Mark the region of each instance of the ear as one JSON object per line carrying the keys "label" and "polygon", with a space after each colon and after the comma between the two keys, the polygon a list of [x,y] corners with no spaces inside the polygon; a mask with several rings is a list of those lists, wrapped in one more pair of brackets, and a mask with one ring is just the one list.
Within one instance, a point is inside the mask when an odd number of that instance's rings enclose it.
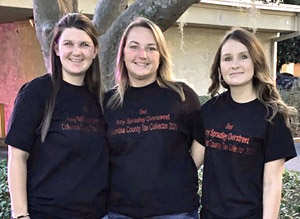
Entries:
{"label": "ear", "polygon": [[54,44],[54,50],[56,55],[59,56],[59,52],[58,45],[55,41]]}
{"label": "ear", "polygon": [[93,59],[94,58],[97,56],[97,55],[99,51],[99,46],[95,46],[94,53]]}

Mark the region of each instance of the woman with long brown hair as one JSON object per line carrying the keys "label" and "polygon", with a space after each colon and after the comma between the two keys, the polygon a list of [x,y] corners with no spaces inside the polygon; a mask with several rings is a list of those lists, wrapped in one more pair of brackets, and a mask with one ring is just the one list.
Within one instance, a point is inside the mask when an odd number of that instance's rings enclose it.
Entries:
{"label": "woman with long brown hair", "polygon": [[89,18],[80,13],[72,13],[65,16],[59,21],[55,28],[51,45],[51,73],[37,78],[26,84],[22,87],[16,99],[14,109],[10,119],[8,135],[5,141],[9,146],[8,177],[12,210],[12,218],[51,219],[49,218],[98,219],[106,215],[106,197],[108,182],[108,150],[105,135],[105,122],[102,114],[100,92],[101,87],[100,72],[98,60],[98,45],[96,29]]}
{"label": "woman with long brown hair", "polygon": [[[234,28],[225,35],[217,51],[211,69],[212,84],[209,88],[209,94],[213,97],[202,108],[200,124],[196,136],[197,141],[206,147],[201,147],[194,151],[193,157],[198,166],[204,161],[201,218],[206,219],[212,218],[217,219],[228,218],[226,219],[241,218],[245,219],[278,218],[281,195],[282,173],[284,169],[284,162],[296,155],[290,128],[288,109],[281,99],[271,76],[263,48],[255,35],[241,28]],[[218,93],[221,86],[227,90],[220,94]]]}

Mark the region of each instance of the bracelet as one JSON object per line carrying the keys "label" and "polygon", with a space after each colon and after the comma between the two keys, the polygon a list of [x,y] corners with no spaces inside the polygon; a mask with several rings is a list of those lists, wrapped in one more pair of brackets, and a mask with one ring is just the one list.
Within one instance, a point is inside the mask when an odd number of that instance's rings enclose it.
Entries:
{"label": "bracelet", "polygon": [[31,214],[28,213],[26,214],[15,217],[12,217],[12,219],[18,219],[27,217]]}

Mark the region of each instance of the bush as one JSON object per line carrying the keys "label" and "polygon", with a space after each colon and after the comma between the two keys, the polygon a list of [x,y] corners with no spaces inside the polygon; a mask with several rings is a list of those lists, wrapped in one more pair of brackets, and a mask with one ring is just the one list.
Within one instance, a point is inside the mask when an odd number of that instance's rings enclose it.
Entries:
{"label": "bush", "polygon": [[[280,219],[300,219],[300,173],[295,171],[291,171],[285,170],[283,174],[283,182],[282,197],[279,216]],[[199,186],[199,190],[198,194],[201,196],[202,173],[203,171],[202,167],[201,167],[198,172]]]}
{"label": "bush", "polygon": [[202,105],[207,102],[210,98],[210,96],[199,96],[199,100],[201,104]]}
{"label": "bush", "polygon": [[0,218],[3,219],[9,219],[10,217],[10,205],[9,192],[7,182],[7,160],[5,159],[0,160]]}
{"label": "bush", "polygon": [[295,171],[285,171],[283,175],[283,185],[282,198],[280,212],[280,219],[300,219],[300,173]]}
{"label": "bush", "polygon": [[[298,121],[300,121],[300,90],[298,89],[296,90],[292,90],[288,91],[284,90],[279,90],[281,96],[283,100],[288,106],[292,106],[296,108],[298,111]],[[297,124],[292,124],[292,129],[294,138],[295,137],[300,137],[300,127],[299,123]]]}

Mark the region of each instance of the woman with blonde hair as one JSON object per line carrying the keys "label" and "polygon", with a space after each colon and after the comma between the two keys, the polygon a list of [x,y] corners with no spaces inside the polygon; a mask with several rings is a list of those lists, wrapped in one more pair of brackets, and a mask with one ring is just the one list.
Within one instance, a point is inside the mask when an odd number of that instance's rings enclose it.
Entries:
{"label": "woman with blonde hair", "polygon": [[194,91],[183,83],[175,82],[172,78],[171,63],[165,39],[162,32],[157,25],[145,18],[138,18],[129,25],[125,31],[120,42],[115,75],[116,87],[106,94],[104,104],[104,115],[108,125],[108,136],[110,151],[110,181],[110,187],[108,209],[110,218],[154,218],[159,219],[168,218],[181,219],[198,218],[197,210],[199,202],[197,193],[198,189],[197,170],[189,151],[193,140],[193,116],[195,111],[200,108],[198,97]]}
{"label": "woman with blonde hair", "polygon": [[[193,157],[198,166],[204,161],[201,218],[227,219],[240,218],[248,219],[271,218],[278,218],[281,195],[282,176],[284,162],[297,155],[296,154],[290,128],[288,109],[281,99],[271,76],[263,48],[254,34],[240,28],[233,28],[224,37],[217,51],[211,69],[212,84],[209,88],[209,94],[213,97],[202,108],[201,118],[196,136],[197,141],[206,147],[201,147],[194,151]],[[219,94],[220,85],[228,90]]]}

